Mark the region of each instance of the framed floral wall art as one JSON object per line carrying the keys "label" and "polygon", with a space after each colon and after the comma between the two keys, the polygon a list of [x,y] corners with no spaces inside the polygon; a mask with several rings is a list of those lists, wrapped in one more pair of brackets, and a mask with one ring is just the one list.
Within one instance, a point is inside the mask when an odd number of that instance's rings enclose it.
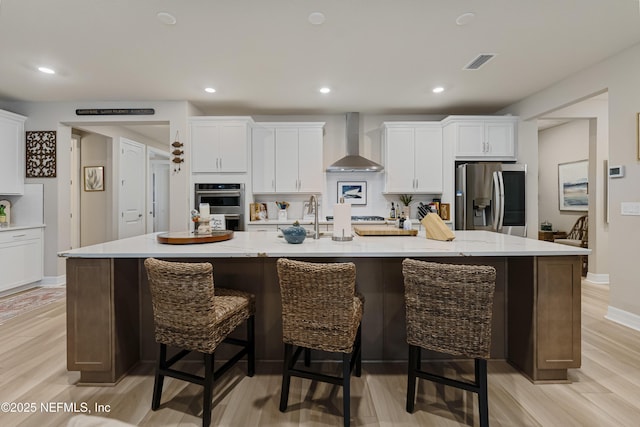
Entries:
{"label": "framed floral wall art", "polygon": [[84,168],[84,191],[105,191],[104,182],[104,167],[100,166],[88,166]]}

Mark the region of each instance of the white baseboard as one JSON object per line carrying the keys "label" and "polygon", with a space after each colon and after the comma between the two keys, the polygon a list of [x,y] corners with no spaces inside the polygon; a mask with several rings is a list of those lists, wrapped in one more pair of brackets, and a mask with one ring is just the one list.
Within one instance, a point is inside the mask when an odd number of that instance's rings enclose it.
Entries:
{"label": "white baseboard", "polygon": [[599,274],[588,272],[586,277],[585,280],[591,283],[596,284],[609,284],[609,274]]}
{"label": "white baseboard", "polygon": [[40,282],[34,282],[22,285],[9,289],[0,292],[0,297],[4,297],[7,296],[27,290],[40,286]]}
{"label": "white baseboard", "polygon": [[66,284],[66,275],[62,275],[58,276],[46,276],[40,281],[39,285],[45,287],[61,286]]}
{"label": "white baseboard", "polygon": [[640,316],[635,314],[631,313],[609,306],[607,314],[606,313],[605,318],[612,321],[635,330],[640,331]]}

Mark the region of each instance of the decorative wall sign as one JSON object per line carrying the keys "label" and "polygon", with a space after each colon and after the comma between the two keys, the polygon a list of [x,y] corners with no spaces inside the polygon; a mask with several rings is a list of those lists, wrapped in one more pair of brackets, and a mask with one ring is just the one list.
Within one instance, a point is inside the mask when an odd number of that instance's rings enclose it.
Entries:
{"label": "decorative wall sign", "polygon": [[100,166],[88,166],[84,168],[84,191],[105,191],[104,182],[104,167]]}
{"label": "decorative wall sign", "polygon": [[26,178],[50,177],[52,178],[56,177],[56,131],[26,131]]}
{"label": "decorative wall sign", "polygon": [[76,115],[80,116],[93,115],[151,115],[155,114],[155,110],[152,108],[113,108],[111,109],[76,109]]}
{"label": "decorative wall sign", "polygon": [[337,196],[337,202],[339,203],[341,198],[344,198],[344,202],[349,204],[356,205],[367,205],[367,185],[366,181],[348,182],[340,182],[340,181],[336,183],[338,187]]}
{"label": "decorative wall sign", "polygon": [[558,167],[559,195],[559,209],[562,211],[588,211],[588,160],[559,164]]}

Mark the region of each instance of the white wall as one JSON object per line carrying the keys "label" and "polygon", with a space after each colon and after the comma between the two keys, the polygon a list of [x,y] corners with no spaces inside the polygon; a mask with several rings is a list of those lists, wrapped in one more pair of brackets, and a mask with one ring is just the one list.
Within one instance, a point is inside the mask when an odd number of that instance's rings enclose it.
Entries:
{"label": "white wall", "polygon": [[[537,170],[538,164],[537,150],[531,148],[537,146],[537,132],[531,132],[531,127],[536,117],[608,90],[609,144],[609,163],[626,166],[626,176],[622,179],[612,180],[609,188],[610,202],[609,246],[610,298],[609,316],[640,328],[640,276],[637,269],[638,257],[640,250],[640,216],[621,216],[620,211],[620,202],[640,202],[640,164],[638,160],[637,115],[640,110],[640,43],[606,60],[580,72],[507,108],[501,112],[520,116],[519,131],[519,144],[521,159]],[[527,206],[534,204],[538,189],[537,178],[531,183]],[[622,320],[625,314],[628,320]]]}
{"label": "white wall", "polygon": [[81,171],[80,194],[80,230],[81,246],[87,246],[112,240],[112,229],[111,225],[112,211],[111,197],[112,199],[113,187],[110,183],[112,173],[111,166],[111,138],[97,134],[87,134],[81,138],[80,149],[80,167],[82,172],[86,166],[103,166],[105,173],[105,191],[84,191],[84,175]]}
{"label": "white wall", "polygon": [[558,164],[583,160],[587,160],[589,156],[589,120],[575,120],[565,124],[544,130],[539,133],[539,155],[540,167],[538,196],[539,206],[538,211],[540,222],[547,221],[552,222],[554,230],[569,232],[576,220],[586,212],[574,211],[560,211],[559,206],[558,171]]}

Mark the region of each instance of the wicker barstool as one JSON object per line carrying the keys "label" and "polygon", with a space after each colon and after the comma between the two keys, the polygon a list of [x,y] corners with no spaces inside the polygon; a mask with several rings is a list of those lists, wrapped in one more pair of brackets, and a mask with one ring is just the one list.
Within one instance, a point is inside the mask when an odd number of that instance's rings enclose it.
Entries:
{"label": "wicker barstool", "polygon": [[[405,259],[403,265],[405,292],[407,339],[409,346],[409,355],[407,401],[406,411],[412,413],[414,409],[415,399],[416,377],[474,392],[478,394],[480,426],[489,426],[487,383],[487,367],[486,360],[490,354],[492,310],[496,276],[494,267],[477,265],[452,265]],[[421,370],[421,348],[462,357],[475,359],[475,377],[473,382],[452,379],[426,372]]]}
{"label": "wicker barstool", "polygon": [[[156,369],[152,405],[152,410],[157,410],[160,405],[164,377],[168,376],[204,386],[203,407],[203,427],[208,427],[211,421],[213,382],[246,355],[248,363],[248,376],[253,376],[255,372],[254,316],[255,312],[255,295],[230,289],[214,288],[213,277],[213,266],[209,263],[189,263],[169,262],[148,258],[144,263],[147,271],[152,300],[156,341],[159,345],[159,354]],[[173,369],[172,365],[192,351],[204,354],[205,371],[204,377]],[[223,365],[214,371],[214,353],[218,345],[223,342],[243,347]],[[247,321],[247,340],[227,337],[245,320]],[[181,349],[175,356],[167,360],[167,345]]]}
{"label": "wicker barstool", "polygon": [[[343,386],[343,417],[345,427],[350,425],[350,378],[355,366],[355,375],[359,377],[361,373],[361,323],[364,299],[355,292],[356,270],[354,263],[311,263],[279,258],[277,265],[282,301],[282,313],[284,352],[284,360],[280,407],[280,411],[284,412],[287,408],[290,380],[294,376]],[[305,351],[305,366],[310,367],[310,349],[332,352],[342,353],[342,377],[332,376],[308,369],[297,369],[295,365],[302,351]]]}

